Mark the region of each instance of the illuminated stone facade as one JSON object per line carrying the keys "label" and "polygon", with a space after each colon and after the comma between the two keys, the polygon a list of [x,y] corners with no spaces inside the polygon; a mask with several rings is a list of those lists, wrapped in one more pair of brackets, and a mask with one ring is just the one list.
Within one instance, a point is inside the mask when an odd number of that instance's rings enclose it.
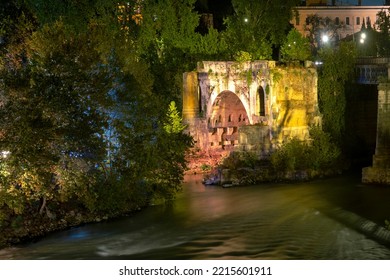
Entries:
{"label": "illuminated stone facade", "polygon": [[277,67],[274,61],[258,61],[242,63],[225,61],[226,62],[205,61],[199,63],[197,71],[184,74],[183,101],[183,120],[188,126],[188,131],[194,138],[198,147],[203,150],[216,149],[229,149],[260,150],[267,154],[276,146],[290,138],[295,137],[306,141],[309,137],[308,131],[311,124],[320,123],[317,96],[317,72],[308,62],[308,67],[297,66],[287,67]]}

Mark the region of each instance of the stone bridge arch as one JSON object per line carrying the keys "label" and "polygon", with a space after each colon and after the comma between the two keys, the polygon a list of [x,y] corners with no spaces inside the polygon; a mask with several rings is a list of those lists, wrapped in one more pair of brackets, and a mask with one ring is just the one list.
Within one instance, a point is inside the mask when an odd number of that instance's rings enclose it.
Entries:
{"label": "stone bridge arch", "polygon": [[219,95],[224,92],[228,91],[236,95],[242,103],[246,110],[250,124],[255,124],[259,122],[259,114],[256,110],[259,100],[257,97],[257,92],[259,87],[266,87],[270,81],[269,70],[269,66],[270,62],[266,61],[260,61],[243,63],[231,62],[209,62],[207,61],[199,63],[198,67],[199,95],[199,110],[200,114],[209,117],[211,113],[212,107]]}
{"label": "stone bridge arch", "polygon": [[[274,61],[258,61],[241,63],[229,61],[204,61],[198,63],[197,71],[184,73],[183,80],[183,120],[188,126],[188,131],[194,138],[198,147],[202,149],[217,148],[229,149],[237,146],[246,149],[256,148],[267,146],[268,151],[272,143],[288,138],[297,137],[304,139],[308,137],[308,127],[317,117],[317,75],[314,67],[288,69],[277,67]],[[245,120],[239,120],[240,113]],[[287,123],[285,116],[289,116]],[[229,115],[234,119],[229,120]],[[228,115],[225,111],[231,111]]]}
{"label": "stone bridge arch", "polygon": [[207,107],[208,111],[207,116],[208,127],[223,126],[223,127],[232,126],[236,126],[236,127],[249,124],[249,119],[248,115],[249,109],[249,103],[245,100],[240,99],[236,94],[228,90],[225,90],[217,95],[213,98],[210,98],[210,103]]}

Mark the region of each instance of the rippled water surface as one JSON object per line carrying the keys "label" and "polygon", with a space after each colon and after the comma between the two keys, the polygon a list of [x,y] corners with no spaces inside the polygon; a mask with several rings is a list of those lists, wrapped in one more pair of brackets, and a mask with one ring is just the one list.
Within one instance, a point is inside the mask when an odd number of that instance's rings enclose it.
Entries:
{"label": "rippled water surface", "polygon": [[228,188],[203,186],[200,176],[188,176],[184,185],[184,191],[173,204],[168,206],[153,206],[133,216],[99,224],[88,225],[53,234],[37,242],[17,247],[0,250],[0,259],[390,259],[390,248],[386,243],[370,234],[371,228],[365,225],[374,222],[379,225],[384,225],[385,219],[390,219],[390,188],[360,185],[358,177],[344,177],[297,184],[267,184],[255,186]]}

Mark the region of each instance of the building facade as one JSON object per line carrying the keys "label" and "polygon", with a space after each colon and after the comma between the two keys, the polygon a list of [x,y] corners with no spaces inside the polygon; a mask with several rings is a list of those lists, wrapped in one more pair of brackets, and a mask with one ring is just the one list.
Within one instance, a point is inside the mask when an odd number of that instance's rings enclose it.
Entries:
{"label": "building facade", "polygon": [[342,39],[346,37],[354,34],[360,31],[364,23],[366,26],[371,25],[373,29],[377,20],[377,14],[382,10],[388,10],[390,6],[325,6],[321,5],[319,6],[301,6],[296,8],[297,14],[295,18],[291,22],[300,33],[306,36],[307,32],[306,27],[308,23],[308,18],[313,15],[316,15],[322,18],[328,18],[341,28],[338,29],[338,39]]}

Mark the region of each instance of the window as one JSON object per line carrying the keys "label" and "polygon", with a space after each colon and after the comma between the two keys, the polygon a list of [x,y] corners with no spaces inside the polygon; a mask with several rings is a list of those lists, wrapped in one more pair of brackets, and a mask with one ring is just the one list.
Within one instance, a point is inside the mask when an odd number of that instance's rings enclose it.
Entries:
{"label": "window", "polygon": [[264,91],[262,87],[260,87],[258,91],[259,96],[260,106],[259,115],[261,116],[265,116],[265,95]]}
{"label": "window", "polygon": [[360,17],[356,17],[356,25],[360,25],[361,24],[360,21]]}
{"label": "window", "polygon": [[306,17],[306,25],[309,25],[310,21],[309,23],[309,17]]}
{"label": "window", "polygon": [[339,17],[336,17],[335,20],[335,24],[338,25],[340,24],[340,20]]}
{"label": "window", "polygon": [[350,18],[348,17],[346,17],[346,25],[350,25]]}
{"label": "window", "polygon": [[297,16],[296,17],[296,26],[299,26],[300,24],[300,19],[299,15]]}

